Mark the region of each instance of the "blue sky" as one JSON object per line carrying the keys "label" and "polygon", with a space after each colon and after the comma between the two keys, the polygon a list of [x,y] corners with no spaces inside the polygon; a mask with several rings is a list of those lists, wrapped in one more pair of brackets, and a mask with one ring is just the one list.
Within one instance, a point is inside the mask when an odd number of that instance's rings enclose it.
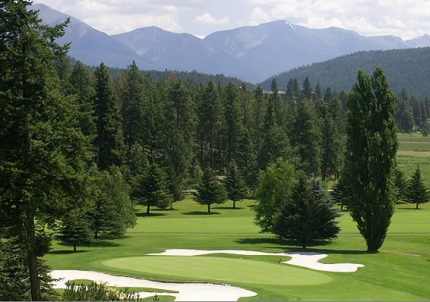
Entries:
{"label": "blue sky", "polygon": [[55,9],[79,19],[98,30],[111,34],[123,33],[138,28],[150,26],[156,26],[169,31],[180,33],[185,32],[198,36],[203,37],[220,30],[226,30],[248,25],[254,25],[277,20],[286,20],[293,24],[319,29],[334,26],[355,31],[363,36],[390,35],[395,35],[405,39],[410,39],[430,33],[430,0],[66,0],[34,0],[33,3],[43,3]]}

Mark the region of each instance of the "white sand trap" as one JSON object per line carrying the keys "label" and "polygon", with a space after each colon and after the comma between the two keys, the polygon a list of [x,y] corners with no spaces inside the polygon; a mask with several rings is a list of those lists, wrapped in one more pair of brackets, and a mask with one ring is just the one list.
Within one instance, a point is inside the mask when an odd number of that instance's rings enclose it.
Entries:
{"label": "white sand trap", "polygon": [[[90,271],[68,270],[55,270],[50,273],[53,278],[62,279],[61,281],[54,283],[54,288],[66,288],[65,284],[68,280],[85,279],[92,280],[99,283],[106,283],[111,286],[126,287],[144,287],[175,291],[180,293],[169,293],[157,292],[157,295],[168,295],[176,297],[175,301],[236,301],[242,297],[252,297],[257,295],[257,293],[237,287],[226,285],[222,285],[206,283],[172,283],[158,282],[128,277],[123,277]],[[155,295],[155,293],[139,292],[140,298],[150,297]]]}
{"label": "white sand trap", "polygon": [[284,263],[299,266],[321,271],[338,272],[355,272],[360,267],[365,267],[361,264],[344,263],[328,264],[319,262],[319,260],[328,256],[327,254],[307,252],[278,253],[268,253],[255,251],[237,250],[202,250],[180,249],[169,249],[164,252],[156,254],[157,253],[147,255],[185,256],[193,256],[211,254],[226,254],[249,255],[256,255],[254,256],[263,255],[284,256],[291,257],[290,260],[281,262]]}

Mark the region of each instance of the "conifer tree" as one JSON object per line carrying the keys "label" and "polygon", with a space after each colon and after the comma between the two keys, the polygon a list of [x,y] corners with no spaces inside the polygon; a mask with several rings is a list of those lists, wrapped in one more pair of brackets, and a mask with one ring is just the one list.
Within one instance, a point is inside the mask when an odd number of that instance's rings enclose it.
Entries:
{"label": "conifer tree", "polygon": [[302,175],[293,189],[291,199],[284,203],[279,213],[275,215],[273,226],[273,233],[277,234],[282,239],[290,239],[297,240],[303,249],[310,245],[313,241],[318,240],[335,239],[340,230],[335,219],[339,217],[338,211],[333,209],[333,203],[327,192],[318,181],[314,180],[309,183]]}
{"label": "conifer tree", "polygon": [[99,169],[107,172],[111,166],[121,166],[123,153],[123,140],[121,122],[120,110],[116,99],[112,90],[112,85],[109,73],[106,66],[102,63],[97,67],[94,73],[95,79],[95,96],[94,96],[97,133],[94,143],[96,150],[96,162]]}
{"label": "conifer tree", "polygon": [[202,205],[207,205],[207,213],[210,213],[211,209],[211,205],[225,203],[227,196],[223,186],[218,182],[213,173],[211,169],[205,169],[202,179],[200,183],[197,187],[197,191],[194,193],[193,200]]}
{"label": "conifer tree", "polygon": [[227,176],[225,180],[225,186],[227,193],[227,197],[231,200],[233,201],[233,209],[237,208],[236,207],[236,201],[240,201],[246,197],[247,190],[243,177],[238,169],[236,164],[234,163],[233,163],[227,173]]}
{"label": "conifer tree", "polygon": [[410,179],[404,194],[404,200],[409,203],[416,204],[415,210],[419,208],[419,204],[427,203],[430,199],[430,194],[424,184],[421,175],[421,171],[418,165]]}
{"label": "conifer tree", "polygon": [[143,206],[146,206],[147,208],[146,214],[150,214],[150,208],[154,206],[160,208],[164,208],[168,207],[171,203],[172,197],[167,187],[166,182],[166,177],[164,173],[158,165],[154,163],[152,163],[149,168],[149,170],[145,173],[136,178],[136,182],[133,186],[132,196],[136,203]]}
{"label": "conifer tree", "polygon": [[59,45],[54,41],[63,35],[68,21],[51,27],[42,24],[37,11],[29,10],[30,1],[0,1],[0,174],[0,215],[3,219],[2,224],[6,226],[8,238],[17,238],[22,256],[17,261],[28,270],[28,277],[31,299],[35,301],[44,298],[43,291],[50,286],[42,283],[42,268],[39,257],[47,252],[46,245],[47,239],[42,242],[37,230],[37,224],[41,224],[44,230],[52,226],[53,222],[60,218],[71,208],[83,206],[87,202],[88,180],[85,163],[90,159],[88,139],[79,131],[77,105],[75,98],[62,96],[57,82],[53,80],[53,62],[66,53],[68,47]]}

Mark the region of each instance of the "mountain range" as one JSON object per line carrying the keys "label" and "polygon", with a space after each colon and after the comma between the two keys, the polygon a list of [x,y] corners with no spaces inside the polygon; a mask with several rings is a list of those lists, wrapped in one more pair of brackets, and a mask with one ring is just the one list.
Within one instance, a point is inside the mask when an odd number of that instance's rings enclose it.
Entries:
{"label": "mountain range", "polygon": [[31,9],[39,10],[39,16],[45,24],[55,25],[71,17],[70,23],[66,29],[65,36],[60,39],[60,43],[71,42],[70,56],[88,65],[98,66],[101,62],[110,67],[127,68],[134,60],[141,69],[195,71],[211,74],[222,74],[253,83],[259,83],[272,76],[302,66],[324,61],[359,51],[376,50],[405,49],[430,46],[430,36],[426,35],[410,40],[405,41],[398,37],[392,36],[364,37],[352,31],[334,27],[323,29],[312,29],[292,24],[286,21],[276,21],[255,26],[248,26],[213,33],[202,39],[186,33],[172,33],[156,27],[147,27],[117,35],[109,35],[95,29],[75,18],[54,10],[43,4],[34,4]]}

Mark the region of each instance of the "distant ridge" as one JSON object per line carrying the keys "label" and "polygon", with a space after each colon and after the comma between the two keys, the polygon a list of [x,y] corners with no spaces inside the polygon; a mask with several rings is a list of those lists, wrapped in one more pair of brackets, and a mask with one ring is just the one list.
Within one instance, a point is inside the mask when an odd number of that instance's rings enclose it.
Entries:
{"label": "distant ridge", "polygon": [[272,80],[276,79],[279,89],[286,89],[289,78],[296,78],[301,86],[307,76],[314,88],[318,83],[324,88],[329,87],[338,91],[350,91],[352,87],[353,83],[357,82],[357,73],[359,68],[369,74],[373,73],[376,67],[380,66],[384,71],[392,91],[398,94],[403,88],[410,94],[422,99],[430,96],[430,47],[422,47],[424,48],[405,49],[382,51],[365,51],[343,56],[320,63],[316,63],[306,66],[294,69],[274,76],[261,83],[261,87],[269,90]]}
{"label": "distant ridge", "polygon": [[[418,38],[406,41],[394,36],[364,37],[352,31],[334,27],[323,29],[312,29],[292,24],[286,21],[278,21],[252,26],[242,27],[230,30],[215,32],[204,39],[200,39],[189,34],[179,34],[166,31],[156,27],[148,27],[113,36],[96,30],[78,19],[72,17],[62,42],[72,42],[69,55],[89,65],[98,65],[102,62],[111,67],[127,68],[134,60],[141,69],[192,71],[236,77],[252,83],[258,83],[272,76],[298,67],[328,60],[344,55],[360,51],[375,50],[403,49],[430,46],[430,37],[426,35]],[[35,4],[33,8],[40,11],[40,17],[48,24],[53,25],[65,20],[68,16],[41,4]]]}

